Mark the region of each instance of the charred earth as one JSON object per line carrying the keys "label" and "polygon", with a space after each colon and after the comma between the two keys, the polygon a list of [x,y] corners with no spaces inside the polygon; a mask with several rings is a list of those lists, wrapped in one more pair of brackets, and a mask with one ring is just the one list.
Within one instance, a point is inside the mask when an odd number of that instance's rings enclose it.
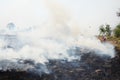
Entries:
{"label": "charred earth", "polygon": [[81,56],[81,60],[77,60],[71,61],[70,62],[66,60],[50,60],[49,63],[46,63],[48,70],[49,68],[50,73],[48,74],[44,74],[44,73],[41,75],[36,74],[32,72],[22,71],[11,70],[5,71],[0,71],[0,80],[120,80],[120,49],[119,51],[116,47],[116,55],[115,57],[111,59],[109,56],[103,55],[99,55],[92,53],[83,53]]}

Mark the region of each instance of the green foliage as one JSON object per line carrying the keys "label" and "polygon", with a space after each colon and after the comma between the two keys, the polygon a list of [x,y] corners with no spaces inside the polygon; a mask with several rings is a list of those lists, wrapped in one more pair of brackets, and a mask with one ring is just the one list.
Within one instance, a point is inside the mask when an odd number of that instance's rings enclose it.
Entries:
{"label": "green foliage", "polygon": [[116,37],[120,37],[120,23],[119,26],[118,24],[114,30],[114,36]]}
{"label": "green foliage", "polygon": [[119,24],[115,27],[118,28],[120,29],[120,24]]}
{"label": "green foliage", "polygon": [[111,32],[112,32],[110,25],[107,24],[105,28],[106,32],[107,37],[108,36],[111,36]]}
{"label": "green foliage", "polygon": [[112,32],[110,25],[106,24],[108,25],[103,26],[105,25],[101,25],[99,29],[100,33],[99,35],[101,35],[104,36],[102,35],[111,36],[111,32]]}
{"label": "green foliage", "polygon": [[104,35],[106,31],[104,27],[103,26],[102,24],[99,29],[100,33],[99,35]]}

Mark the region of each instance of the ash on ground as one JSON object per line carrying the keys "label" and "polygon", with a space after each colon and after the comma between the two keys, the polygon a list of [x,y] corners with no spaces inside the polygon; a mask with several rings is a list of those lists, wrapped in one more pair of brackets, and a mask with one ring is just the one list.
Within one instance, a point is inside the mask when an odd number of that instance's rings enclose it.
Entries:
{"label": "ash on ground", "polygon": [[48,68],[50,72],[49,74],[44,74],[40,75],[33,73],[35,72],[18,71],[14,70],[6,71],[0,71],[0,80],[120,80],[120,76],[119,78],[120,72],[120,55],[117,54],[120,54],[120,51],[116,49],[117,51],[117,53],[115,57],[111,59],[109,56],[100,56],[96,54],[92,53],[86,53],[82,55],[81,56],[81,60],[76,60],[69,62],[66,60],[50,60],[49,63],[46,63],[47,67]]}

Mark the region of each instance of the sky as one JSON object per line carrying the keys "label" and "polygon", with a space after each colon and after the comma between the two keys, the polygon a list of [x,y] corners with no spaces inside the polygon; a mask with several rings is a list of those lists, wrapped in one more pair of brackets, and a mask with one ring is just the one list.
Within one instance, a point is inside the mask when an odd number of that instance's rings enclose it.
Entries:
{"label": "sky", "polygon": [[[116,16],[116,12],[119,11],[120,5],[120,0],[0,0],[0,28],[2,28],[6,27],[7,24],[11,22],[15,23],[16,26],[22,28],[32,26],[40,26],[44,24],[51,23],[52,18],[55,18],[59,16],[59,19],[54,19],[56,22],[59,21],[65,20],[66,17],[66,22],[68,19],[68,21],[72,19],[72,22],[76,22],[74,24],[80,25],[78,26],[80,27],[78,28],[83,29],[83,33],[85,31],[97,32],[98,27],[103,24],[109,24],[114,28],[120,21],[120,17],[118,17]],[[62,19],[63,18],[65,19]]]}

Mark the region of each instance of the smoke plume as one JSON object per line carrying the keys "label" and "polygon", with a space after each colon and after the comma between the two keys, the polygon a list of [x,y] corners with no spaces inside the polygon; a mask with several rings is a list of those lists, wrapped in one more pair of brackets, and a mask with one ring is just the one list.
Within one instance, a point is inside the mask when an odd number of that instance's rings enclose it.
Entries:
{"label": "smoke plume", "polygon": [[[35,26],[27,28],[20,29],[10,30],[5,29],[4,34],[1,34],[0,37],[0,70],[8,70],[12,69],[21,70],[35,71],[39,73],[46,72],[44,73],[49,73],[49,71],[45,65],[46,62],[49,62],[49,60],[66,60],[70,61],[75,60],[80,60],[80,54],[82,54],[83,53],[94,52],[99,55],[105,55],[109,56],[114,57],[114,46],[108,43],[101,43],[98,39],[93,36],[84,36],[82,32],[81,34],[82,27],[78,26],[76,21],[67,9],[65,9],[63,5],[61,5],[54,1],[44,0],[45,4],[47,7],[47,8],[50,13],[50,20],[48,21],[46,21],[46,23],[40,26]],[[75,48],[79,48],[80,52],[77,52]],[[85,32],[84,32],[84,34],[89,34]],[[79,55],[77,54],[78,53],[79,53]]]}

